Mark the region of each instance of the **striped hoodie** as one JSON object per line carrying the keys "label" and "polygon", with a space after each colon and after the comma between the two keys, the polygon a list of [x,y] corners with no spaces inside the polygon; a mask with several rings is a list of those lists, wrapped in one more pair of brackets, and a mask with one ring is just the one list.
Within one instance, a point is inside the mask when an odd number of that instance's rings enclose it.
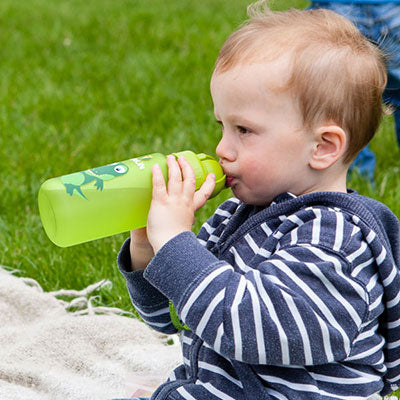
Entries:
{"label": "striped hoodie", "polygon": [[191,330],[181,332],[183,362],[155,392],[151,399],[190,400],[293,399],[322,400],[334,399],[357,400],[366,399],[375,393],[388,394],[398,387],[400,379],[400,316],[399,231],[397,218],[381,203],[351,191],[347,193],[321,192],[297,197],[288,193],[278,196],[268,208],[247,205],[234,198],[223,203],[202,227],[197,237],[192,232],[184,232],[171,239],[154,257],[144,272],[130,270],[129,240],[123,245],[118,258],[119,267],[126,279],[129,293],[135,307],[147,324],[164,333],[176,333],[168,309],[168,298],[173,302],[181,319]]}

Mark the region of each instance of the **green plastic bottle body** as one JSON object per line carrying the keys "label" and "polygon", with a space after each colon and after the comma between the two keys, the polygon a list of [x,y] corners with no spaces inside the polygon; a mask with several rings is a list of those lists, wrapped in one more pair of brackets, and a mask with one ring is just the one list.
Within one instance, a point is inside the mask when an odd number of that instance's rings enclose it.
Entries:
{"label": "green plastic bottle body", "polygon": [[[159,164],[166,180],[168,174],[165,155],[158,153],[139,157],[50,179],[44,182],[40,189],[38,199],[40,215],[44,229],[51,241],[61,247],[66,247],[113,235],[146,226],[148,212],[152,196],[152,168],[153,164]],[[184,155],[194,169],[196,176],[196,188],[200,187],[209,173],[213,172],[216,176],[216,187],[213,193],[213,197],[225,187],[225,177],[219,164],[211,157],[204,154],[197,155],[190,151],[173,153],[177,156]]]}

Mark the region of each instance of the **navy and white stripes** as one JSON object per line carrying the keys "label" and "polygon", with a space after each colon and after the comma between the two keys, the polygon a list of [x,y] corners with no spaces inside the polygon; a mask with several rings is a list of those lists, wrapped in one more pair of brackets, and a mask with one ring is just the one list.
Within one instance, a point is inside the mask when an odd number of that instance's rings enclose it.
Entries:
{"label": "navy and white stripes", "polygon": [[[382,231],[382,223],[388,211],[356,194],[334,194],[321,193],[297,197],[287,194],[280,196],[265,210],[242,204],[235,198],[225,202],[203,226],[197,238],[190,232],[182,233],[166,244],[150,263],[143,277],[128,275],[120,262],[121,270],[127,278],[132,300],[145,321],[160,331],[171,332],[165,301],[172,299],[182,320],[191,330],[182,334],[184,364],[175,371],[174,376],[156,392],[153,398],[164,399],[169,385],[178,385],[173,398],[192,399],[240,399],[244,398],[275,399],[366,399],[372,394],[382,390],[385,394],[395,387],[400,379],[400,323],[399,302],[400,278],[395,257],[398,226],[390,226],[388,241]],[[159,292],[158,305],[145,300],[143,287],[145,281]],[[367,210],[372,206],[376,215],[372,219]],[[138,281],[142,287],[133,293]],[[383,324],[385,317],[389,323],[387,328]],[[381,222],[375,223],[376,216]],[[393,315],[386,313],[389,308]]]}

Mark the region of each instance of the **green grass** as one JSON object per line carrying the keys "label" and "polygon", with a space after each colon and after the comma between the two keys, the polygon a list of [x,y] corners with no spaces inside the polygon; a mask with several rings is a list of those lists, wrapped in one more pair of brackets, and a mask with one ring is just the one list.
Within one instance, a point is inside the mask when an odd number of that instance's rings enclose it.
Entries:
{"label": "green grass", "polygon": [[[0,204],[0,263],[19,270],[21,274],[37,279],[46,291],[62,288],[81,288],[103,278],[111,279],[114,284],[112,289],[102,294],[103,303],[130,309],[131,305],[122,279],[116,267],[115,258],[126,234],[65,249],[58,248],[47,239],[41,226],[37,205],[37,194],[41,183],[48,178],[158,151],[166,153],[186,149],[213,154],[219,134],[214,119],[209,91],[209,80],[218,51],[225,39],[246,17],[247,1],[191,0],[187,1],[135,0],[29,0],[21,2],[3,0],[0,4],[0,130],[2,193]],[[210,202],[198,215],[196,230],[221,200],[229,195],[225,193]]]}
{"label": "green grass", "polygon": [[128,309],[132,308],[124,284],[116,268],[115,258],[126,234],[66,249],[57,248],[46,237],[40,223],[37,205],[37,194],[40,184],[47,178],[157,151],[168,152],[186,149],[214,153],[217,134],[208,87],[209,79],[218,50],[227,34],[245,18],[245,2],[236,0],[224,8],[222,1],[180,1],[84,0],[60,1],[34,0],[22,2],[3,0],[0,5],[0,48],[1,52],[0,75],[0,114],[2,186],[0,221],[1,264],[19,269],[21,274],[37,279],[45,290],[64,288],[81,288],[102,278],[112,279],[115,287],[102,295],[102,302]]}
{"label": "green grass", "polygon": [[[64,249],[54,246],[47,238],[41,226],[37,205],[37,195],[40,184],[48,178],[158,151],[166,153],[186,149],[213,154],[220,131],[215,124],[209,92],[209,81],[218,51],[225,39],[246,17],[247,0],[151,0],[28,0],[24,1],[2,0],[0,6],[0,142],[1,149],[0,263],[19,270],[21,275],[36,278],[46,291],[64,288],[80,289],[103,278],[110,279],[114,285],[100,296],[102,303],[130,310],[131,304],[124,283],[117,270],[115,258],[126,234]],[[354,176],[349,184],[360,192],[383,201],[400,216],[399,152],[394,138],[391,117],[386,117],[379,133],[372,143],[378,162],[375,189]],[[224,192],[198,212],[195,231],[229,193]],[[300,0],[291,3],[279,1],[272,4],[275,9],[304,6],[306,2]]]}

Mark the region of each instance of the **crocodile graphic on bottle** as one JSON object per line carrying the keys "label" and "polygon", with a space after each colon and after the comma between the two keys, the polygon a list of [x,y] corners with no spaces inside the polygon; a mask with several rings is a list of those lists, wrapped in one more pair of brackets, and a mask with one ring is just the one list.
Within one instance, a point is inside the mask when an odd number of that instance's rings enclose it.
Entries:
{"label": "crocodile graphic on bottle", "polygon": [[75,190],[76,194],[81,197],[87,199],[83,192],[81,187],[94,181],[94,184],[97,190],[103,190],[104,182],[127,173],[129,169],[127,165],[121,162],[117,162],[112,164],[66,175],[61,177],[61,181],[64,185],[68,194],[73,195]]}

